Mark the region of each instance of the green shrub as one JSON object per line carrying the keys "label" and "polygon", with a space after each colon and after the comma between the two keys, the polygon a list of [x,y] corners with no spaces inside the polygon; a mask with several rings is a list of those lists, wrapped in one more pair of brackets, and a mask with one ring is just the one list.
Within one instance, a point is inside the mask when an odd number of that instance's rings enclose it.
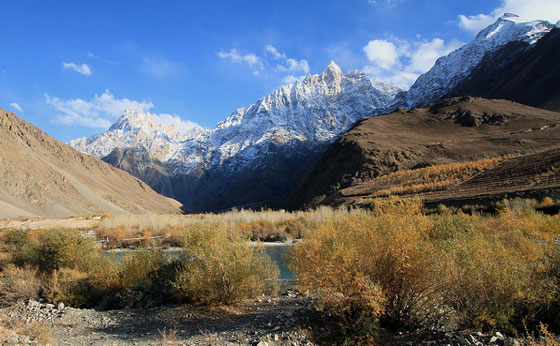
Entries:
{"label": "green shrub", "polygon": [[184,245],[188,258],[184,266],[179,270],[176,280],[173,285],[179,297],[198,303],[209,304],[230,304],[245,298],[253,297],[264,292],[267,280],[273,282],[278,276],[279,270],[264,253],[262,247],[250,246],[246,244],[247,239],[238,232],[226,228],[223,224],[206,222],[194,225],[185,236]]}
{"label": "green shrub", "polygon": [[47,300],[52,303],[55,304],[62,302],[68,306],[77,307],[91,307],[96,302],[93,298],[97,296],[96,290],[91,284],[88,274],[75,269],[67,268],[62,268],[51,271],[49,278],[44,284],[44,294]]}
{"label": "green shrub", "polygon": [[116,296],[118,300],[118,305],[130,307],[148,307],[163,303],[172,299],[173,295],[172,284],[175,280],[175,276],[181,265],[181,259],[170,259],[162,250],[141,250],[125,258],[120,269],[120,286]]}
{"label": "green shrub", "polygon": [[85,271],[99,255],[99,251],[95,246],[93,240],[85,238],[74,230],[55,229],[46,231],[40,235],[35,249],[36,255],[35,261],[40,271],[49,273],[62,268],[76,268]]}
{"label": "green shrub", "polygon": [[11,262],[19,266],[23,266],[26,264],[36,264],[38,257],[35,246],[35,245],[30,238],[28,231],[18,230],[6,230],[2,237],[6,251],[10,254]]}

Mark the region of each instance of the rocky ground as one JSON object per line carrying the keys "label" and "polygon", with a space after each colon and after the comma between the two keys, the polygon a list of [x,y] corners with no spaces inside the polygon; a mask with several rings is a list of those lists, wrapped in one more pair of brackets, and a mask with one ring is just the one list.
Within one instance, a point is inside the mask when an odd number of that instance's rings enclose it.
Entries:
{"label": "rocky ground", "polygon": [[[62,304],[55,306],[34,301],[22,302],[13,307],[0,310],[0,345],[7,345],[140,345],[221,345],[274,346],[278,345],[305,346],[320,344],[333,344],[325,338],[326,331],[321,314],[309,308],[309,300],[294,292],[289,291],[280,297],[263,297],[234,306],[217,308],[199,307],[188,305],[163,306],[147,309],[100,311],[67,307]],[[511,338],[500,333],[486,334],[464,330],[453,332],[407,332],[389,333],[379,341],[379,345],[398,345],[402,346],[423,345],[460,346],[479,345],[530,345],[529,340]],[[34,337],[22,334],[26,330],[21,326],[33,326],[32,331],[40,327],[44,329],[42,337],[43,343],[36,342]],[[560,345],[560,339],[549,341],[548,345]],[[24,330],[18,334],[15,330]]]}
{"label": "rocky ground", "polygon": [[[308,338],[313,328],[313,312],[306,308],[305,298],[289,292],[279,297],[263,297],[235,306],[219,308],[198,307],[189,305],[164,306],[147,309],[100,311],[89,309],[78,309],[41,303],[33,301],[23,302],[14,307],[0,311],[3,320],[18,320],[24,323],[39,322],[50,327],[52,343],[58,345],[252,345],[314,345]],[[32,344],[24,337],[17,338],[13,333],[7,333],[5,338],[0,332],[0,344]]]}

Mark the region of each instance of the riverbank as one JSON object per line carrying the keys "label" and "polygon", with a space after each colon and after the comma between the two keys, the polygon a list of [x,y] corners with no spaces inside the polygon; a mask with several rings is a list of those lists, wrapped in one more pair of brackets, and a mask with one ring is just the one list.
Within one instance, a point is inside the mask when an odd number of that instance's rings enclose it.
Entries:
{"label": "riverbank", "polygon": [[[144,309],[128,309],[105,311],[97,311],[93,309],[79,309],[40,303],[35,301],[20,302],[15,307],[0,309],[0,345],[95,345],[134,346],[177,345],[202,346],[210,345],[245,346],[298,346],[331,345],[334,341],[331,337],[334,333],[327,317],[312,308],[313,299],[289,290],[276,297],[265,296],[240,302],[232,306],[216,307],[205,307],[190,305],[170,305]],[[402,331],[394,332],[382,331],[374,344],[407,346],[416,345],[434,346],[461,345],[516,345],[520,346],[559,345],[560,339],[538,340],[526,338],[517,338],[498,332],[484,334],[470,330],[444,331]],[[33,341],[33,337],[21,333],[39,332],[42,343]]]}

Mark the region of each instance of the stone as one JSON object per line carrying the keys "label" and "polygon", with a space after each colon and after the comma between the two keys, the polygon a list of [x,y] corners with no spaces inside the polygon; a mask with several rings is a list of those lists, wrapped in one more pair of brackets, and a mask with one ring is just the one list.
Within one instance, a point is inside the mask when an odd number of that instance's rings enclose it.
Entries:
{"label": "stone", "polygon": [[498,332],[496,332],[495,335],[497,337],[500,339],[504,339],[504,337],[502,333]]}
{"label": "stone", "polygon": [[470,341],[465,338],[465,337],[461,335],[460,334],[457,338],[460,345],[467,346],[472,345]]}
{"label": "stone", "polygon": [[493,336],[489,339],[489,343],[492,344],[494,344],[498,342],[499,338],[497,336]]}
{"label": "stone", "polygon": [[263,340],[262,340],[255,346],[267,346],[269,345],[268,342],[267,342]]}
{"label": "stone", "polygon": [[18,344],[19,342],[19,337],[15,332],[11,331],[7,331],[5,338],[6,339],[4,339],[7,344]]}
{"label": "stone", "polygon": [[61,303],[58,303],[57,310],[61,311],[62,310],[66,307],[65,306],[63,302],[59,302]]}
{"label": "stone", "polygon": [[467,334],[465,338],[472,344],[475,344],[476,342],[476,340],[473,335],[469,334]]}

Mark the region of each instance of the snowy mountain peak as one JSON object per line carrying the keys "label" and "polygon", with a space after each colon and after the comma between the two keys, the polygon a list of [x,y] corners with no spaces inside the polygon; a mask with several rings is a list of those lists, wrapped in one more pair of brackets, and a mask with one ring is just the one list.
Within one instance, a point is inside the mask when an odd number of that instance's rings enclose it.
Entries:
{"label": "snowy mountain peak", "polygon": [[[87,138],[80,138],[70,141],[69,145],[81,151],[97,157],[102,158],[110,154],[113,149],[119,147],[143,147],[150,151],[151,154],[158,159],[164,161],[170,158],[175,152],[180,144],[189,137],[181,133],[174,125],[165,123],[158,123],[154,117],[159,117],[147,112],[145,113],[139,110],[131,109],[127,109],[119,119],[104,133]],[[195,134],[204,130],[195,128],[193,130]],[[194,135],[191,132],[189,136]]]}
{"label": "snowy mountain peak", "polygon": [[506,13],[492,24],[480,31],[473,41],[452,52],[446,56],[439,58],[431,69],[417,79],[406,95],[408,107],[423,106],[444,96],[460,81],[481,61],[485,54],[496,50],[500,47],[512,41],[522,41],[533,44],[556,26],[543,20],[529,21],[514,14]]}
{"label": "snowy mountain peak", "polygon": [[333,61],[331,61],[327,67],[322,73],[321,76],[322,76],[324,80],[334,80],[341,77],[343,74],[341,68]]}
{"label": "snowy mountain peak", "polygon": [[128,128],[129,129],[148,129],[151,131],[159,129],[159,126],[154,120],[150,113],[145,113],[139,110],[131,109],[126,109],[119,119],[110,127],[108,131],[115,131],[119,129],[123,130]]}

